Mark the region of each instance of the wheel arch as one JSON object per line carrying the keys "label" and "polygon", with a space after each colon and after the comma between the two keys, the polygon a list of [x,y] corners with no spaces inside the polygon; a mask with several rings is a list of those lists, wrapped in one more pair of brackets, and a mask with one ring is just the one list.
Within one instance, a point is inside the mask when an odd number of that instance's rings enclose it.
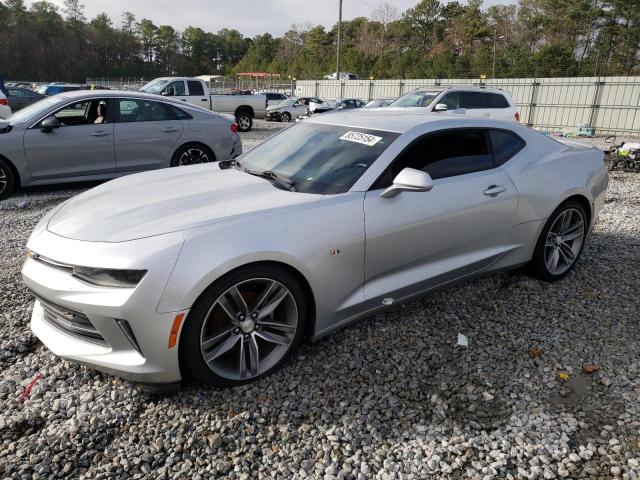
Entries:
{"label": "wheel arch", "polygon": [[305,326],[305,337],[312,337],[315,331],[316,319],[316,310],[315,297],[311,285],[306,277],[298,269],[287,263],[275,260],[262,260],[242,264],[227,271],[218,277],[212,282],[204,286],[196,297],[191,307],[192,308],[200,299],[211,286],[225,277],[245,268],[254,267],[276,267],[284,269],[294,276],[299,283],[305,295],[305,300],[308,302],[307,309],[309,317]]}
{"label": "wheel arch", "polygon": [[585,195],[581,194],[574,194],[562,200],[562,202],[553,210],[555,211],[561,205],[569,201],[575,201],[579,203],[583,207],[588,218],[586,219],[588,220],[587,231],[591,227],[593,220],[593,209],[590,201]]}
{"label": "wheel arch", "polygon": [[216,153],[210,146],[205,143],[201,141],[195,140],[189,140],[181,143],[174,151],[171,157],[172,162],[179,150],[189,145],[195,145],[203,147],[210,151],[213,156],[213,162],[217,161]]}
{"label": "wheel arch", "polygon": [[255,113],[254,108],[248,105],[244,105],[237,107],[234,113],[234,116],[237,116],[239,113],[244,112],[248,112],[251,116],[253,118],[255,117]]}

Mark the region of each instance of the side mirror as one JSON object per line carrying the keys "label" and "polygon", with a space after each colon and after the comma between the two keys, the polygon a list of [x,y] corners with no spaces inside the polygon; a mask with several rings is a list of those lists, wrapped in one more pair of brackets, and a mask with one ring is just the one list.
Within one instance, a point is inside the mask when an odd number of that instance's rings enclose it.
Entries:
{"label": "side mirror", "polygon": [[434,110],[436,112],[438,112],[447,111],[448,109],[447,105],[444,103],[439,103],[435,105]]}
{"label": "side mirror", "polygon": [[168,90],[163,90],[161,93],[162,96],[172,96],[172,92]]}
{"label": "side mirror", "polygon": [[52,115],[44,119],[41,123],[41,130],[45,133],[50,133],[52,130],[60,128],[62,125],[61,123],[56,117]]}
{"label": "side mirror", "polygon": [[430,175],[426,172],[411,168],[405,168],[393,179],[393,184],[384,191],[380,196],[384,198],[392,198],[404,191],[409,192],[429,192],[433,187],[433,181]]}

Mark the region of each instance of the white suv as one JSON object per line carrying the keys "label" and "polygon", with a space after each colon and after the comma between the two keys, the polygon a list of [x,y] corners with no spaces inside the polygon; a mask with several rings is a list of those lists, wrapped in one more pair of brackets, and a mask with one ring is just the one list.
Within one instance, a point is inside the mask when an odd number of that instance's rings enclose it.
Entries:
{"label": "white suv", "polygon": [[422,108],[434,112],[453,111],[470,115],[519,122],[520,116],[511,96],[504,90],[470,86],[456,86],[443,89],[436,87],[422,87],[407,93],[390,104],[387,108]]}
{"label": "white suv", "polygon": [[0,119],[3,119],[8,117],[12,114],[12,110],[9,106],[7,98],[1,90],[0,91]]}

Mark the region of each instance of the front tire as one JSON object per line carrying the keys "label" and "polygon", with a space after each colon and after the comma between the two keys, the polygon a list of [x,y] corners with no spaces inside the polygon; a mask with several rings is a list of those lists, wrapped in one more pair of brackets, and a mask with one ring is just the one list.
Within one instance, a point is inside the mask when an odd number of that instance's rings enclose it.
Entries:
{"label": "front tire", "polygon": [[588,223],[588,217],[583,207],[579,202],[571,200],[564,203],[557,208],[546,223],[538,240],[530,266],[531,273],[536,277],[542,280],[553,282],[561,279],[567,275],[575,265],[583,249],[587,233]]}
{"label": "front tire", "polygon": [[180,355],[181,367],[189,372],[198,382],[217,387],[232,387],[252,382],[279,369],[301,342],[307,317],[307,310],[304,292],[295,277],[283,267],[257,265],[239,269],[221,278],[208,288],[195,303],[188,316],[180,341]]}
{"label": "front tire", "polygon": [[287,112],[283,112],[281,116],[281,121],[285,123],[287,123],[291,122],[291,114],[290,114]]}
{"label": "front tire", "polygon": [[0,159],[0,201],[6,198],[14,191],[16,180],[15,176],[11,168],[4,160]]}

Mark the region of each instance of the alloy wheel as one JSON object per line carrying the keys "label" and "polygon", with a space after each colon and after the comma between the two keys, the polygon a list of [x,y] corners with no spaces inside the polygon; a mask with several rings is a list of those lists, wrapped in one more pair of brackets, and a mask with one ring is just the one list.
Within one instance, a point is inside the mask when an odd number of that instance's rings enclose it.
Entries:
{"label": "alloy wheel", "polygon": [[244,380],[256,377],[269,370],[286,355],[295,337],[298,326],[298,309],[294,298],[289,289],[279,282],[268,278],[256,278],[243,281],[234,285],[217,298],[210,308],[202,325],[200,336],[200,344],[202,356],[206,364],[216,374],[229,380]]}
{"label": "alloy wheel", "polygon": [[580,211],[574,208],[570,208],[562,212],[555,220],[549,231],[545,242],[544,257],[546,267],[549,273],[553,275],[561,275],[571,268],[580,252],[586,232],[584,219]]}
{"label": "alloy wheel", "polygon": [[7,175],[3,168],[0,165],[0,194],[1,194],[5,191],[7,187],[8,181]]}
{"label": "alloy wheel", "polygon": [[243,115],[238,118],[237,122],[240,129],[244,131],[249,129],[251,125],[251,122],[250,117],[246,116],[247,115]]}
{"label": "alloy wheel", "polygon": [[205,163],[209,163],[210,161],[209,157],[206,152],[198,148],[190,148],[183,152],[179,159],[178,166],[185,166]]}

